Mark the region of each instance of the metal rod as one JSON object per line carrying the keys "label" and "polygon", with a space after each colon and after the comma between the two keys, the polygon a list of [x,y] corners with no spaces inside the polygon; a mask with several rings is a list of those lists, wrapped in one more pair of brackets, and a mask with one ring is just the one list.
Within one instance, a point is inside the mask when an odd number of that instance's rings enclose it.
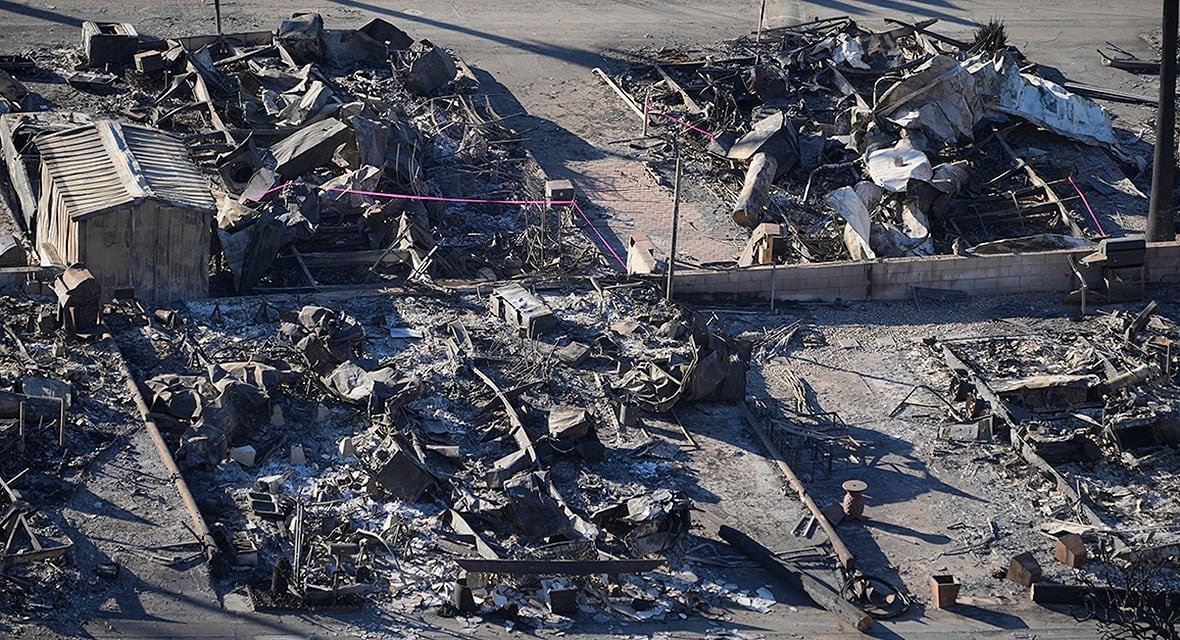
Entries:
{"label": "metal rod", "polygon": [[1161,58],[1159,99],[1156,121],[1156,140],[1154,153],[1152,187],[1146,233],[1146,240],[1156,242],[1174,239],[1176,230],[1173,193],[1175,164],[1175,116],[1178,12],[1180,0],[1163,0],[1162,32],[1163,44]]}
{"label": "metal rod", "polygon": [[781,451],[768,434],[766,429],[754,415],[746,403],[742,402],[738,404],[745,420],[754,431],[767,450],[770,458],[778,468],[786,480],[790,488],[794,490],[811,514],[815,517],[827,536],[838,561],[847,573],[852,573],[856,567],[856,558],[839,535],[834,526],[808,493],[805,486],[787,462]]}
{"label": "metal rod", "polygon": [[65,398],[58,398],[60,403],[59,422],[59,449],[65,449],[65,430],[66,426],[65,419]]}
{"label": "metal rod", "polygon": [[642,137],[644,138],[648,137],[648,133],[650,118],[650,104],[652,89],[653,85],[649,85],[646,92],[643,107],[643,120]]}
{"label": "metal rod", "polygon": [[777,261],[774,255],[774,243],[773,239],[770,239],[771,247],[771,277],[770,300],[770,311],[773,316],[776,310],[776,302],[775,298],[776,292],[776,281]]}
{"label": "metal rod", "polygon": [[214,0],[215,13],[216,19],[216,26],[218,36],[222,35],[221,5],[220,0]]}
{"label": "metal rod", "polygon": [[670,251],[667,270],[666,293],[666,300],[671,302],[673,298],[673,284],[677,249],[681,183],[682,171],[682,160],[678,141],[674,136],[673,141],[676,156],[674,190],[674,196]]}

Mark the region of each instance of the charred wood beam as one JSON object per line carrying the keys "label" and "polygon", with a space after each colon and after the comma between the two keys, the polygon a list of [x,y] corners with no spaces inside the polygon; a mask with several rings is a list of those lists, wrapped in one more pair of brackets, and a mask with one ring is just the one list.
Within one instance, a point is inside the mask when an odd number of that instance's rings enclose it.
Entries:
{"label": "charred wood beam", "polygon": [[777,159],[771,154],[764,152],[758,152],[752,156],[744,180],[743,187],[733,208],[732,215],[733,221],[743,227],[752,228],[757,227],[761,220],[761,214],[765,209],[768,202],[770,189],[778,172],[779,165]]}
{"label": "charred wood beam", "polygon": [[505,412],[512,427],[523,430],[524,426],[519,414],[508,395],[486,374],[476,367],[472,367],[473,373],[491,389],[504,408]]}
{"label": "charred wood beam", "polygon": [[685,105],[691,113],[698,114],[703,113],[704,110],[679,83],[678,83],[659,65],[655,65],[655,68],[666,84],[680,95]]}
{"label": "charred wood beam", "polygon": [[903,27],[886,33],[897,36],[906,35],[910,32],[916,32],[944,43],[965,51],[971,48],[971,43],[958,40],[945,36],[929,30],[928,28],[937,22],[937,19],[930,19],[914,24],[907,23],[896,19],[886,18],[884,21],[888,24],[895,24]]}
{"label": "charred wood beam", "polygon": [[965,210],[952,213],[948,212],[945,217],[949,219],[974,219],[984,222],[1001,222],[1018,220],[1025,216],[1029,216],[1046,213],[1059,212],[1059,204],[1052,202],[1046,202],[1018,208],[1011,208],[979,212]]}
{"label": "charred wood beam", "polygon": [[23,414],[26,422],[36,420],[59,420],[61,409],[61,401],[55,398],[30,396],[14,392],[0,391],[0,418],[19,418],[21,414],[21,405],[24,405]]}
{"label": "charred wood beam", "polygon": [[1134,73],[1160,74],[1161,61],[1152,61],[1142,60],[1135,57],[1115,58],[1108,55],[1102,51],[1097,51],[1102,58],[1104,65]]}
{"label": "charred wood beam", "polygon": [[778,558],[772,551],[740,531],[724,525],[718,531],[719,537],[780,578],[798,592],[803,592],[817,604],[860,631],[867,631],[872,625],[872,617],[840,596],[838,592],[812,575]]}
{"label": "charred wood beam", "polygon": [[944,217],[946,223],[974,223],[978,226],[983,227],[1000,224],[1019,224],[1023,226],[1027,223],[1037,223],[1048,224],[1056,228],[1060,218],[1056,203],[1043,203],[1022,208],[1018,208],[981,212],[961,211]]}
{"label": "charred wood beam", "polygon": [[[681,69],[688,70],[707,66],[712,67],[723,68],[736,66],[743,67],[748,66],[757,62],[759,58],[752,56],[739,56],[736,57],[712,60],[713,59],[703,59],[679,62],[662,62],[658,65],[666,68]],[[646,68],[641,65],[635,68]],[[652,64],[653,67],[657,65]]]}
{"label": "charred wood beam", "polygon": [[1072,92],[1087,97],[1117,102],[1154,106],[1158,106],[1158,98],[1114,90],[1088,84],[1072,82],[1064,82],[1063,87]]}
{"label": "charred wood beam", "polygon": [[643,109],[620,87],[604,72],[599,68],[595,68],[591,71],[596,75],[615,92],[634,113],[642,119],[646,117]]}
{"label": "charred wood beam", "polygon": [[1020,422],[1010,410],[1006,402],[995,393],[986,382],[973,368],[958,357],[946,343],[940,343],[941,350],[946,364],[952,371],[964,373],[968,379],[975,387],[976,391],[984,400],[988,402],[994,415],[1011,427],[1016,427]]}
{"label": "charred wood beam", "polygon": [[781,31],[785,35],[803,35],[822,28],[828,28],[835,25],[851,22],[850,16],[844,15],[812,20],[791,25],[769,29],[763,29],[763,34],[777,33]]}
{"label": "charred wood beam", "polygon": [[309,286],[313,289],[319,289],[319,284],[312,275],[307,264],[296,247],[292,246],[291,251],[297,263]]}
{"label": "charred wood beam", "polygon": [[404,251],[383,249],[385,250],[365,250],[334,252],[300,252],[299,255],[302,260],[309,268],[334,267],[345,265],[370,265],[375,262],[396,264],[408,261],[408,253]]}
{"label": "charred wood beam", "polygon": [[777,446],[772,440],[764,427],[750,410],[745,402],[740,403],[744,418],[757,435],[766,448],[774,462],[787,481],[791,489],[795,491],[806,507],[821,525],[831,544],[840,565],[851,573],[856,567],[855,557],[837,533],[834,525],[830,522],[807,492],[805,487],[791,468]]}
{"label": "charred wood beam", "polygon": [[1054,604],[1095,605],[1101,607],[1136,607],[1141,605],[1174,607],[1180,604],[1180,591],[1151,591],[1129,590],[1121,588],[1078,585],[1069,585],[1046,583],[1033,583],[1030,589],[1030,596],[1033,601],[1042,604]]}

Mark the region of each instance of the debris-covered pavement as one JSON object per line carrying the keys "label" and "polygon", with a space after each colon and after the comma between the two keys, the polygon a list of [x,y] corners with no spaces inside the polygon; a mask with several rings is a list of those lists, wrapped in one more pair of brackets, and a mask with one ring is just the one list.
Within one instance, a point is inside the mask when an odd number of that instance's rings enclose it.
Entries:
{"label": "debris-covered pavement", "polygon": [[[629,111],[638,121],[600,123],[617,151],[572,145],[570,132],[522,111],[492,70],[470,66],[438,34],[442,22],[399,11],[303,11],[223,26],[218,2],[216,33],[80,19],[75,45],[52,43],[0,56],[0,450],[0,632],[7,637],[496,637],[514,635],[743,638],[836,636],[963,637],[1018,633],[1057,638],[1112,633],[1141,625],[1165,638],[1178,617],[1175,357],[1179,312],[1165,266],[1180,262],[1174,243],[1141,240],[1151,138],[1097,101],[1151,102],[1073,80],[1021,53],[1001,18],[951,32],[933,19],[869,27],[847,16],[800,20],[714,45],[612,48],[582,73],[582,89],[612,100],[586,119]],[[795,279],[809,262],[871,267],[886,257],[984,263],[1057,250],[1045,275],[1004,273],[1031,292],[1055,291],[1069,273],[1072,292],[1003,297],[906,284],[913,299],[872,305],[776,300],[775,267]],[[615,182],[552,160],[569,149],[661,189],[643,220],[597,201]],[[727,280],[690,298],[673,285],[681,264],[699,278],[769,273],[768,290],[737,296]],[[1094,62],[1128,74],[1158,72],[1158,63],[1110,43]],[[691,237],[726,236],[732,254],[694,254]],[[643,233],[671,213],[672,242]],[[690,237],[687,260],[674,255],[678,230]],[[456,28],[464,42],[487,33]]]}

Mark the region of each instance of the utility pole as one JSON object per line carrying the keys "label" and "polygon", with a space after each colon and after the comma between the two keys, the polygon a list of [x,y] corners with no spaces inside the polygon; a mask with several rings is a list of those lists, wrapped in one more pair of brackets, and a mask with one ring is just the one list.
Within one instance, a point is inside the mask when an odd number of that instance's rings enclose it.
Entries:
{"label": "utility pole", "polygon": [[1157,113],[1156,140],[1154,152],[1152,187],[1146,233],[1146,240],[1155,242],[1175,239],[1176,233],[1173,188],[1175,165],[1175,117],[1177,54],[1178,8],[1180,0],[1163,0],[1162,36],[1163,44],[1160,72],[1160,89]]}
{"label": "utility pole", "polygon": [[765,17],[766,4],[766,0],[762,0],[761,4],[760,13],[756,37],[756,43],[760,43],[761,34]]}
{"label": "utility pole", "polygon": [[666,300],[671,303],[673,297],[673,281],[677,251],[678,229],[680,202],[680,194],[682,170],[682,161],[678,139],[674,133],[673,141],[675,156],[674,198],[671,235],[670,252],[667,265]]}

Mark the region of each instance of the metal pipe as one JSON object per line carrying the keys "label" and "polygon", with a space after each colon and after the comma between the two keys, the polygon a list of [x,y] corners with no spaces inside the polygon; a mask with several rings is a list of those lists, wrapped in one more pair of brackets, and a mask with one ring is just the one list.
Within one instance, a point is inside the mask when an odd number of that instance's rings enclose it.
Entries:
{"label": "metal pipe", "polygon": [[1180,0],[1163,0],[1162,34],[1163,42],[1160,72],[1159,100],[1156,119],[1156,140],[1154,153],[1152,187],[1146,233],[1146,240],[1156,242],[1174,239],[1176,234],[1173,190],[1174,186],[1175,156],[1175,118],[1178,10]]}
{"label": "metal pipe", "polygon": [[854,555],[841,538],[833,525],[807,492],[805,486],[787,463],[780,449],[770,438],[765,429],[744,402],[739,404],[745,419],[754,431],[769,453],[771,458],[786,480],[791,489],[794,490],[811,514],[815,517],[827,536],[840,565],[850,574],[856,569],[856,560]]}
{"label": "metal pipe", "polygon": [[189,514],[193,529],[203,547],[207,560],[212,560],[216,552],[216,544],[187,484],[159,430],[158,426],[150,416],[150,410],[144,399],[132,373],[127,365],[124,357],[115,345],[112,355],[122,375],[126,378],[127,386],[144,422],[149,436],[153,442],[160,458],[171,478],[186,510]]}
{"label": "metal pipe", "polygon": [[765,15],[766,5],[766,0],[762,0],[758,25],[756,37],[756,43],[760,43],[761,35],[763,27]]}

